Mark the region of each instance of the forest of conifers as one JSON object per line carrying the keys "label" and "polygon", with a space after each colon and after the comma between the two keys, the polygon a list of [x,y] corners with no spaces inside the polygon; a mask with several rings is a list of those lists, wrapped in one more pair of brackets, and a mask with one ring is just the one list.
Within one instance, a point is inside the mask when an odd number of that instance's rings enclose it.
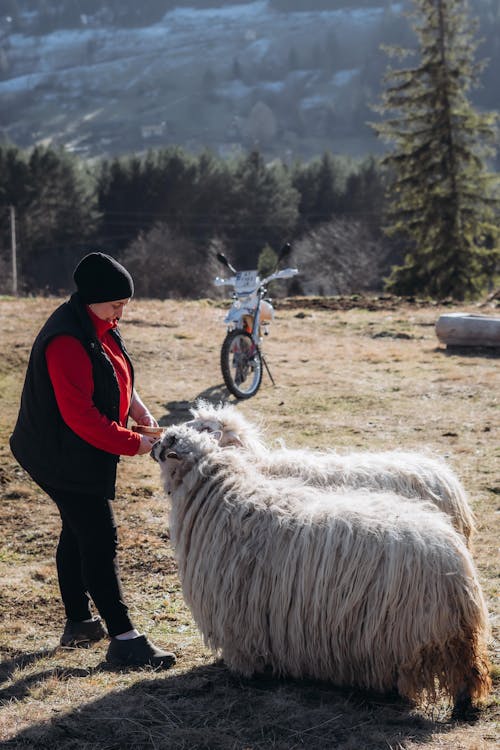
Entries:
{"label": "forest of conifers", "polygon": [[[222,160],[207,152],[194,157],[177,148],[153,151],[141,158],[135,156],[90,164],[64,152],[38,146],[29,153],[12,146],[0,147],[0,291],[9,291],[12,236],[12,204],[15,208],[17,263],[20,290],[26,293],[55,293],[71,287],[71,272],[77,259],[88,250],[99,249],[131,262],[150,245],[149,264],[141,265],[141,276],[156,278],[157,284],[146,289],[153,296],[204,296],[216,249],[223,249],[239,268],[256,267],[263,249],[278,251],[283,242],[302,240],[334,220],[342,223],[343,254],[351,254],[350,239],[362,231],[366,247],[375,242],[378,256],[394,252],[380,236],[383,198],[382,175],[372,159],[357,164],[327,153],[309,163],[297,163],[289,167],[279,163],[266,165],[261,155],[255,151],[233,160]],[[159,244],[162,249],[162,264],[178,270],[160,281],[154,248]],[[195,283],[195,265],[201,283]]]}

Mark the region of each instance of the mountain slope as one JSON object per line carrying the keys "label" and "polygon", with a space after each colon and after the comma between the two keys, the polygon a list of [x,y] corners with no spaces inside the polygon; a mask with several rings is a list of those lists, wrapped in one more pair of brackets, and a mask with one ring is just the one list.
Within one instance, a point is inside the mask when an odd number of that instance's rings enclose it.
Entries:
{"label": "mountain slope", "polygon": [[270,157],[310,157],[326,149],[356,155],[374,152],[380,147],[366,121],[374,117],[369,105],[376,101],[387,58],[379,51],[379,42],[412,41],[400,3],[366,7],[363,0],[345,9],[284,13],[276,10],[265,0],[209,8],[176,7],[146,27],[111,26],[102,15],[81,16],[80,28],[60,29],[41,35],[32,32],[36,16],[24,14],[24,28],[13,33],[4,17],[0,62],[0,126],[4,138],[25,147],[40,142],[62,145],[86,156],[112,155],[175,143],[196,151],[208,146],[223,156],[256,145]]}

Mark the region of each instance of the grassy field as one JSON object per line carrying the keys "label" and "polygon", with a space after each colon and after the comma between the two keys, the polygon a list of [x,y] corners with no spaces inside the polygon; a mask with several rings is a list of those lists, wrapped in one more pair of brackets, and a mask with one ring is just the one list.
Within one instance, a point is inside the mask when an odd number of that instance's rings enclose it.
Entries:
{"label": "grassy field", "polygon": [[[276,384],[273,388],[266,373],[258,395],[238,407],[261,425],[269,439],[282,437],[289,446],[345,449],[425,449],[447,458],[468,490],[478,523],[473,553],[491,613],[492,629],[491,654],[494,690],[475,723],[453,724],[447,702],[412,707],[395,700],[311,682],[265,679],[239,679],[205,648],[183,601],[168,533],[168,505],[160,486],[158,469],[148,456],[121,460],[115,512],[120,526],[120,560],[126,597],[137,626],[159,644],[177,651],[178,663],[170,672],[110,670],[104,663],[105,641],[88,650],[57,647],[65,619],[59,599],[54,560],[59,524],[54,506],[14,462],[8,447],[31,343],[42,322],[61,300],[52,298],[0,299],[0,527],[2,531],[0,559],[0,748],[106,749],[121,748],[257,750],[324,749],[481,750],[498,747],[500,680],[498,645],[500,619],[498,563],[500,496],[500,394],[499,361],[492,351],[447,352],[435,338],[434,324],[443,307],[376,298],[360,305],[284,300],[279,306],[265,350]],[[138,390],[162,425],[187,419],[190,407],[199,396],[216,401],[229,399],[219,371],[219,352],[224,333],[222,308],[211,302],[132,301],[121,328],[136,365]],[[479,312],[494,313],[492,305],[479,308]]]}

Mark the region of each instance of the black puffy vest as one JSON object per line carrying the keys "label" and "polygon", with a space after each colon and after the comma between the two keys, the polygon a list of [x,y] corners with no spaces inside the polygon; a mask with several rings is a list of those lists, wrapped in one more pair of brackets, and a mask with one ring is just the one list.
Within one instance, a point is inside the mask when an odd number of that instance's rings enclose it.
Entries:
{"label": "black puffy vest", "polygon": [[[120,397],[119,386],[113,366],[103,349],[84,305],[76,292],[71,298],[54,311],[40,331],[34,342],[27,369],[18,418],[10,442],[11,449],[16,459],[37,483],[56,489],[86,494],[98,494],[110,498],[114,497],[117,465],[119,456],[97,449],[82,439],[66,425],[60,414],[46,364],[45,351],[50,340],[59,335],[65,334],[73,336],[81,342],[91,359],[94,385],[93,401],[100,412],[112,420],[119,421],[119,409]],[[111,332],[129,362],[133,376],[132,364],[118,331],[114,328]]]}

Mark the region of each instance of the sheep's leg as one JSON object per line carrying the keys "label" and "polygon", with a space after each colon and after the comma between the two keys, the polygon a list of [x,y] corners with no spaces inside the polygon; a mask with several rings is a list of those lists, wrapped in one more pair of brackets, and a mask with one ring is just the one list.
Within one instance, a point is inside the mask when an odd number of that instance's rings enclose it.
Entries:
{"label": "sheep's leg", "polygon": [[486,696],[491,687],[491,682],[489,666],[484,646],[477,643],[477,638],[473,633],[469,638],[465,638],[457,648],[452,651],[454,657],[464,667],[459,679],[455,681],[454,704],[452,719],[459,721],[473,721],[477,718],[480,710],[476,702]]}
{"label": "sheep's leg", "polygon": [[457,721],[468,721],[473,720],[478,717],[479,709],[473,705],[470,690],[468,686],[464,684],[455,696],[454,703],[454,707],[452,713],[452,720]]}

